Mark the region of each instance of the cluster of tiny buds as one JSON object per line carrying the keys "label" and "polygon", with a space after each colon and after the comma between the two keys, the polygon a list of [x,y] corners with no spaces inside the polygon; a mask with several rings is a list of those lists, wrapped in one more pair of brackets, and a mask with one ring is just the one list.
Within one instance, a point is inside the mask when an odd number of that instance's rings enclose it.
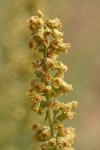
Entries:
{"label": "cluster of tiny buds", "polygon": [[58,60],[58,57],[61,52],[68,52],[68,48],[70,47],[70,43],[64,43],[63,40],[63,34],[60,30],[62,25],[61,24],[60,20],[56,18],[52,20],[47,20],[44,18],[44,14],[39,10],[37,12],[37,16],[33,16],[28,19],[28,26],[31,31],[31,39],[29,42],[29,47],[42,53],[43,57],[41,59],[32,61],[32,64],[34,72],[35,78],[31,80],[31,84],[28,92],[26,93],[30,96],[32,103],[32,110],[40,115],[44,115],[44,124],[46,120],[47,122],[48,120],[48,126],[43,125],[36,123],[33,124],[34,137],[37,141],[41,143],[41,147],[40,145],[41,150],[73,150],[72,145],[74,141],[75,134],[74,133],[74,129],[70,127],[66,128],[63,126],[62,122],[67,119],[68,120],[72,119],[75,113],[75,112],[72,111],[78,106],[77,101],[73,101],[68,103],[60,102],[55,98],[59,96],[65,94],[67,95],[72,89],[73,91],[72,85],[65,82],[64,79],[64,74],[68,69],[68,67]]}

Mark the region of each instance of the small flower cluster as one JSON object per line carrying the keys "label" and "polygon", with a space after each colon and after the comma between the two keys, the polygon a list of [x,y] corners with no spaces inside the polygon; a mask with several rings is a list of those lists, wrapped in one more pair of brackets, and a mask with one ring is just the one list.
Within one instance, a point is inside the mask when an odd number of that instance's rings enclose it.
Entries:
{"label": "small flower cluster", "polygon": [[77,103],[78,102],[74,101],[67,103],[61,102],[55,99],[56,97],[61,95],[66,94],[66,95],[73,89],[71,84],[66,83],[64,80],[64,73],[69,69],[62,62],[57,59],[60,53],[63,52],[68,52],[68,48],[70,47],[70,43],[64,43],[63,40],[63,33],[59,30],[61,27],[61,23],[59,19],[50,20],[46,20],[44,19],[44,15],[39,9],[37,12],[37,16],[33,16],[27,21],[29,27],[31,31],[31,39],[29,42],[29,47],[37,50],[43,54],[43,58],[42,58],[38,60],[34,60],[32,63],[35,76],[35,79],[31,81],[31,85],[28,94],[30,96],[32,103],[32,110],[36,112],[40,115],[44,114],[45,116],[44,120],[48,122],[48,126],[42,126],[36,123],[33,124],[33,129],[35,133],[34,138],[41,143],[41,150],[59,150],[57,149],[66,150],[73,150],[72,145],[75,137],[74,130],[73,128],[66,128],[60,123],[63,121],[67,119],[72,119],[74,114],[76,114],[72,111],[77,107]]}

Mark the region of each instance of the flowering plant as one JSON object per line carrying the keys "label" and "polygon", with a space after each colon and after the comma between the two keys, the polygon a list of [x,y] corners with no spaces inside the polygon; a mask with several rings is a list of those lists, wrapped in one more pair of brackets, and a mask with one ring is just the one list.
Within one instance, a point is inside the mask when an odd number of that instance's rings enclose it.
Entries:
{"label": "flowering plant", "polygon": [[[61,95],[66,94],[66,95],[73,89],[71,84],[66,83],[64,80],[64,73],[68,70],[67,66],[62,63],[62,62],[58,60],[58,56],[59,56],[61,52],[68,52],[68,48],[70,47],[70,43],[64,43],[63,40],[63,34],[60,30],[61,26],[61,23],[59,19],[50,20],[46,20],[44,19],[44,15],[39,9],[37,12],[37,16],[33,16],[27,20],[28,24],[28,25],[31,31],[31,39],[29,42],[29,47],[35,49],[43,54],[41,59],[33,61],[32,63],[34,71],[35,77],[36,78],[31,81],[31,85],[28,94],[30,96],[32,103],[32,110],[40,115],[44,115],[44,121],[44,125],[40,125],[39,123],[35,123],[33,124],[34,136],[36,140],[41,143],[40,144],[41,150],[73,150],[72,146],[74,139],[75,135],[74,132],[74,128],[68,127],[67,128],[61,123],[65,120],[72,119],[74,114],[76,114],[72,111],[77,107],[77,101],[73,101],[68,103],[61,102],[57,100],[57,97]],[[48,127],[46,124],[45,126],[45,122],[48,122]]]}

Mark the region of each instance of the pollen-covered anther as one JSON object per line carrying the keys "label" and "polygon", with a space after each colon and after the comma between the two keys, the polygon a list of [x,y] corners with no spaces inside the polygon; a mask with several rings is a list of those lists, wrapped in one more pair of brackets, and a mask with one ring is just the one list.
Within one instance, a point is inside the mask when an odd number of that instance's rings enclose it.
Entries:
{"label": "pollen-covered anther", "polygon": [[62,103],[56,100],[52,100],[54,101],[49,101],[48,103],[48,107],[54,109],[59,109],[61,107]]}
{"label": "pollen-covered anther", "polygon": [[50,146],[56,146],[57,142],[56,143],[56,138],[51,138],[48,143]]}
{"label": "pollen-covered anther", "polygon": [[41,146],[41,150],[48,150],[48,144],[42,144]]}
{"label": "pollen-covered anther", "polygon": [[59,86],[59,84],[60,86],[62,82],[62,78],[58,77],[54,77],[56,78],[53,78],[53,82],[54,84]]}
{"label": "pollen-covered anther", "polygon": [[51,20],[47,20],[46,24],[47,24],[48,27],[53,28],[57,28],[61,27],[61,24],[60,19],[54,18],[56,19]]}
{"label": "pollen-covered anther", "polygon": [[36,32],[37,30],[38,29],[42,27],[44,23],[43,19],[37,16],[33,16],[31,17],[27,20],[27,22],[29,27],[32,32],[32,34]]}
{"label": "pollen-covered anther", "polygon": [[41,42],[44,41],[44,38],[42,34],[40,33],[36,33],[38,34],[35,34],[34,38],[37,42]]}
{"label": "pollen-covered anther", "polygon": [[53,50],[49,49],[47,53],[47,56],[51,58],[56,59],[58,56]]}
{"label": "pollen-covered anther", "polygon": [[41,107],[40,106],[37,112],[39,115],[43,115],[44,113],[44,109]]}
{"label": "pollen-covered anther", "polygon": [[72,85],[70,84],[65,83],[67,82],[63,82],[61,88],[62,92],[66,93],[66,95],[69,91],[73,90]]}
{"label": "pollen-covered anther", "polygon": [[57,142],[59,147],[62,148],[68,147],[69,146],[67,140],[65,138],[61,137],[59,137]]}
{"label": "pollen-covered anther", "polygon": [[65,137],[67,134],[67,128],[62,127],[61,129],[60,127],[58,134],[61,136]]}
{"label": "pollen-covered anther", "polygon": [[32,63],[33,69],[36,68],[40,67],[39,66],[39,65],[38,61],[33,61]]}
{"label": "pollen-covered anther", "polygon": [[44,87],[42,83],[41,82],[37,82],[35,83],[34,83],[33,87],[34,87],[36,91],[40,91],[41,92],[42,91]]}
{"label": "pollen-covered anther", "polygon": [[49,28],[48,28],[44,31],[43,35],[44,33],[44,36],[48,36],[52,34],[52,30]]}
{"label": "pollen-covered anther", "polygon": [[70,43],[66,43],[66,48],[70,48],[71,46],[71,44]]}
{"label": "pollen-covered anther", "polygon": [[47,58],[45,64],[46,64],[46,68],[50,69],[54,69],[52,68],[56,67],[56,61],[50,58]]}
{"label": "pollen-covered anther", "polygon": [[60,72],[63,71],[64,72],[68,71],[68,67],[61,62],[58,63],[58,68]]}
{"label": "pollen-covered anther", "polygon": [[44,82],[50,82],[48,81],[52,80],[52,76],[49,74],[45,74],[43,77]]}
{"label": "pollen-covered anther", "polygon": [[44,14],[39,10],[38,9],[37,14],[39,17],[44,17]]}
{"label": "pollen-covered anther", "polygon": [[51,48],[56,49],[57,49],[61,41],[59,38],[55,38],[57,39],[52,40],[50,44]]}
{"label": "pollen-covered anther", "polygon": [[66,116],[67,116],[67,118],[71,120],[72,118],[73,120],[73,116],[75,115],[75,112],[73,112],[69,111]]}
{"label": "pollen-covered anther", "polygon": [[38,130],[39,129],[41,125],[37,123],[34,123],[32,127],[33,130]]}
{"label": "pollen-covered anther", "polygon": [[61,107],[62,114],[66,117],[64,118],[71,119],[72,119],[75,113],[75,112],[72,111],[73,107],[72,109],[71,103],[67,103],[65,104],[63,103]]}
{"label": "pollen-covered anther", "polygon": [[32,95],[32,103],[35,104],[39,103],[41,100],[41,96],[39,94],[35,93]]}
{"label": "pollen-covered anther", "polygon": [[35,46],[35,44],[33,40],[34,39],[30,40],[28,44],[30,48],[34,48]]}
{"label": "pollen-covered anther", "polygon": [[50,86],[46,86],[43,91],[45,95],[46,94],[50,94],[52,91],[52,87]]}
{"label": "pollen-covered anther", "polygon": [[39,26],[43,25],[44,22],[43,19],[40,18],[36,16],[32,16],[29,21],[31,21],[29,22],[35,25]]}
{"label": "pollen-covered anther", "polygon": [[66,43],[62,43],[64,42],[60,43],[59,48],[60,50],[61,48],[61,51],[67,52],[67,48]]}
{"label": "pollen-covered anther", "polygon": [[54,37],[59,37],[57,38],[62,37],[63,37],[63,33],[58,30],[59,29],[54,29],[52,34],[53,34]]}
{"label": "pollen-covered anther", "polygon": [[72,109],[77,108],[78,104],[78,102],[76,101],[72,101],[71,104]]}
{"label": "pollen-covered anther", "polygon": [[46,140],[50,137],[50,129],[48,128],[43,128],[45,129],[41,129],[37,131],[35,136],[37,140],[41,141]]}
{"label": "pollen-covered anther", "polygon": [[32,95],[31,90],[30,88],[28,92],[25,93],[29,94],[27,95],[31,97],[33,94]]}

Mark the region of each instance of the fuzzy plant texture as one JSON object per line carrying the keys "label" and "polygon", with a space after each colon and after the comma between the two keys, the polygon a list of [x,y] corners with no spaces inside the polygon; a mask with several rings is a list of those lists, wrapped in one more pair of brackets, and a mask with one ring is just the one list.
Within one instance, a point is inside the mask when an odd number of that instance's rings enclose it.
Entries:
{"label": "fuzzy plant texture", "polygon": [[58,56],[63,52],[67,53],[70,46],[70,44],[68,43],[64,43],[63,40],[63,33],[60,31],[62,26],[60,20],[56,18],[52,20],[47,20],[44,18],[44,14],[39,10],[37,12],[37,16],[33,16],[28,19],[28,26],[31,31],[31,38],[29,42],[29,47],[33,49],[42,53],[41,57],[42,58],[38,60],[34,60],[32,63],[35,77],[31,80],[31,84],[28,93],[32,102],[32,110],[38,114],[44,116],[44,124],[42,125],[38,123],[33,123],[34,138],[39,144],[41,150],[74,150],[72,146],[74,139],[75,135],[74,130],[76,129],[69,127],[64,127],[63,122],[64,120],[68,120],[72,119],[75,113],[75,112],[72,111],[78,106],[77,101],[67,102],[69,103],[60,102],[57,97],[61,95],[66,94],[66,95],[73,89],[71,84],[66,83],[64,80],[64,73],[68,70],[67,66],[62,63],[62,62],[58,60]]}

